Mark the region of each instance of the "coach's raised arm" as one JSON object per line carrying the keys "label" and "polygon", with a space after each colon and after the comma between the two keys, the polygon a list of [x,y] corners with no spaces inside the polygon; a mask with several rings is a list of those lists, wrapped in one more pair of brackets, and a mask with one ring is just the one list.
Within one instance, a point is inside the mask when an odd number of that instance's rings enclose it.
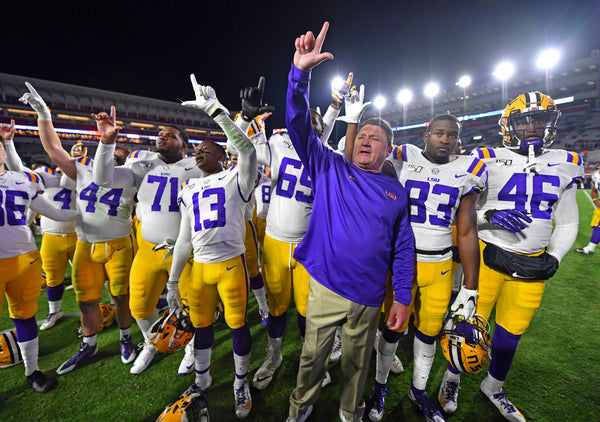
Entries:
{"label": "coach's raised arm", "polygon": [[390,153],[393,135],[389,124],[381,119],[370,119],[359,130],[357,146],[354,151],[353,164],[322,145],[312,127],[309,100],[310,71],[323,61],[334,58],[330,52],[320,52],[329,26],[326,21],[317,37],[310,31],[296,39],[293,63],[289,75],[286,105],[286,124],[292,142],[311,178],[315,197],[314,206],[307,233],[293,255],[308,271],[311,277],[307,309],[306,335],[301,357],[296,389],[291,393],[289,420],[294,421],[310,412],[317,397],[337,325],[342,325],[342,345],[352,345],[343,349],[341,367],[347,382],[340,384],[340,415],[349,420],[359,420],[364,412],[362,396],[381,306],[385,295],[386,275],[392,268],[395,299],[388,322],[390,328],[399,328],[408,318],[414,267],[414,238],[409,222],[408,200],[406,192],[398,181],[381,173],[385,157]]}

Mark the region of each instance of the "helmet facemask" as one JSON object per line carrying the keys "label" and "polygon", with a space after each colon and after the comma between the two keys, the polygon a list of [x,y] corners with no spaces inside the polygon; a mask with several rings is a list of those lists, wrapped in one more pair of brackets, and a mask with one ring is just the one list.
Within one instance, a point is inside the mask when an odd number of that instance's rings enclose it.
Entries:
{"label": "helmet facemask", "polygon": [[[522,94],[510,103],[505,109],[499,123],[503,137],[503,143],[505,147],[515,150],[521,150],[527,154],[530,150],[531,146],[536,153],[543,147],[549,147],[552,143],[556,134],[558,120],[560,116],[560,112],[556,107],[551,98],[539,92],[531,92],[526,94]],[[544,133],[538,138],[533,138],[527,139],[527,134],[534,131]]]}

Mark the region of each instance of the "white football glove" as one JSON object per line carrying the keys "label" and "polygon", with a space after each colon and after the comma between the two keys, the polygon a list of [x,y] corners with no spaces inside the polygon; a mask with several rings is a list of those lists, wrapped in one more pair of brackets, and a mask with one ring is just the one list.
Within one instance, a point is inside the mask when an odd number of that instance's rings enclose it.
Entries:
{"label": "white football glove", "polygon": [[166,249],[166,253],[163,257],[163,261],[173,254],[175,243],[176,242],[171,239],[167,239],[162,243],[158,244],[153,247],[152,251],[157,251],[161,249]]}
{"label": "white football glove", "polygon": [[19,101],[26,105],[30,105],[38,114],[38,120],[51,120],[51,114],[49,109],[44,100],[30,83],[26,82],[24,83],[30,92],[23,94]]}
{"label": "white football glove", "polygon": [[169,280],[167,283],[167,297],[166,297],[169,308],[171,312],[176,311],[178,316],[183,307],[183,305],[180,294],[177,281],[173,281]]}
{"label": "white football glove", "polygon": [[364,103],[365,88],[364,85],[361,85],[359,91],[353,90],[349,97],[346,99],[345,108],[346,116],[341,116],[336,119],[345,122],[349,124],[357,124],[363,111],[372,103],[370,102]]}
{"label": "white football glove", "polygon": [[218,101],[216,94],[213,88],[209,86],[202,86],[197,83],[195,75],[191,73],[190,78],[195,94],[196,99],[191,101],[186,101],[182,102],[182,106],[197,108],[203,111],[211,117],[218,110],[220,110],[229,116],[229,111]]}
{"label": "white football glove", "polygon": [[450,307],[451,317],[459,316],[463,316],[467,321],[475,314],[478,292],[477,290],[468,289],[463,287],[459,292],[456,298]]}

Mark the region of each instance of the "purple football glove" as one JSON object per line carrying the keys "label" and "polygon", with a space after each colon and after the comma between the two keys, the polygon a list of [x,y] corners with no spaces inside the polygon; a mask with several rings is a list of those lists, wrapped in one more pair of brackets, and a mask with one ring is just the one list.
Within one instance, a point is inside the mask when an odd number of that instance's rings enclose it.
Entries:
{"label": "purple football glove", "polygon": [[506,209],[500,210],[492,209],[485,212],[484,217],[489,223],[497,225],[513,233],[519,232],[526,227],[525,223],[531,223],[532,219],[526,214],[520,211],[513,209]]}

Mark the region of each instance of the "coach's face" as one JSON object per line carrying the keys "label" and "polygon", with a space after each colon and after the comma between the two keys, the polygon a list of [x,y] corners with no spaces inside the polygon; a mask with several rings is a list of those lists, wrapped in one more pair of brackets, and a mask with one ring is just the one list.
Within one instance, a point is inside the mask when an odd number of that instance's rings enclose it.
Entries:
{"label": "coach's face", "polygon": [[365,171],[376,173],[380,173],[385,159],[390,153],[392,148],[389,144],[389,141],[385,132],[382,128],[376,125],[366,125],[361,128],[356,137],[353,153],[353,163],[359,168]]}

